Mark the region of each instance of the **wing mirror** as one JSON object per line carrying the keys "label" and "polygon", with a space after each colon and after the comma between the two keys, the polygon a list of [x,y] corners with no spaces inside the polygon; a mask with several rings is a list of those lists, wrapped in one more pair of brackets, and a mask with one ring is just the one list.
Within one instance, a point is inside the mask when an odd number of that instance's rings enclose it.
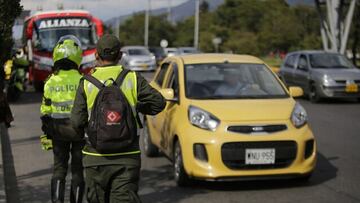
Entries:
{"label": "wing mirror", "polygon": [[175,98],[174,94],[174,90],[171,88],[167,88],[163,89],[159,90],[159,91],[162,95],[167,101],[172,101],[177,102],[178,100],[178,98]]}
{"label": "wing mirror", "polygon": [[289,92],[292,97],[299,97],[303,96],[304,92],[303,94],[303,89],[301,87],[293,86],[291,87],[289,87]]}

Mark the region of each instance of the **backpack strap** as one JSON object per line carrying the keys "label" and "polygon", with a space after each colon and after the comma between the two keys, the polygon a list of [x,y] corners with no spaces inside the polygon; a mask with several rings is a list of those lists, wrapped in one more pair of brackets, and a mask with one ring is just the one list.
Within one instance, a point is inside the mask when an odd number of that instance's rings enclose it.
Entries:
{"label": "backpack strap", "polygon": [[[123,69],[115,81],[115,84],[119,87],[121,86],[126,76],[130,71],[131,73],[131,71],[127,69]],[[138,112],[136,110],[135,115],[135,117],[137,122],[139,125],[140,129],[144,128],[143,127],[140,117]]]}
{"label": "backpack strap", "polygon": [[123,69],[118,76],[115,81],[115,83],[118,87],[122,87],[121,86],[126,76],[130,71],[131,73],[131,71],[127,69]]}
{"label": "backpack strap", "polygon": [[104,84],[97,79],[91,75],[84,75],[83,78],[87,80],[94,85],[100,90],[104,88],[105,86]]}

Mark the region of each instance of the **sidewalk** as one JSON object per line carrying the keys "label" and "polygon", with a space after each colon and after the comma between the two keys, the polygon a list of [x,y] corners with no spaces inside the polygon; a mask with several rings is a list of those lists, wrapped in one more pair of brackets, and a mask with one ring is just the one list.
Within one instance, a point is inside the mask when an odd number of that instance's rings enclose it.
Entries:
{"label": "sidewalk", "polygon": [[6,137],[8,132],[4,124],[5,123],[0,123],[0,154],[1,152],[0,159],[0,203],[5,202],[6,202],[5,182],[4,177],[4,169],[3,158],[2,143],[3,145],[2,139],[5,135]]}

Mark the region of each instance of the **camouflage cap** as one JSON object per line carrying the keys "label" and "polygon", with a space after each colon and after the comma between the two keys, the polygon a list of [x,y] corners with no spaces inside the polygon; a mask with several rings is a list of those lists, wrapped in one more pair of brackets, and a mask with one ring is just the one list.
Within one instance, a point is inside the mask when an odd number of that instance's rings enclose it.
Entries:
{"label": "camouflage cap", "polygon": [[108,34],[104,34],[98,41],[97,44],[97,51],[101,58],[111,58],[116,57],[119,53],[121,46],[119,39],[113,35]]}

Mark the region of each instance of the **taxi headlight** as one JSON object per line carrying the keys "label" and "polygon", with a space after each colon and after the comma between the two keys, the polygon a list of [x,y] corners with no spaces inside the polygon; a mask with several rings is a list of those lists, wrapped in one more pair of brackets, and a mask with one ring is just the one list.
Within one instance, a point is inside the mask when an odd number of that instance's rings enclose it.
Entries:
{"label": "taxi headlight", "polygon": [[190,106],[188,111],[188,115],[190,123],[197,127],[208,130],[213,131],[215,131],[219,124],[220,124],[220,120],[208,112],[205,111],[199,108],[192,106]]}
{"label": "taxi headlight", "polygon": [[307,123],[307,117],[308,117],[306,112],[304,108],[298,103],[296,103],[291,116],[291,120],[293,124],[296,128],[299,128],[303,126]]}

